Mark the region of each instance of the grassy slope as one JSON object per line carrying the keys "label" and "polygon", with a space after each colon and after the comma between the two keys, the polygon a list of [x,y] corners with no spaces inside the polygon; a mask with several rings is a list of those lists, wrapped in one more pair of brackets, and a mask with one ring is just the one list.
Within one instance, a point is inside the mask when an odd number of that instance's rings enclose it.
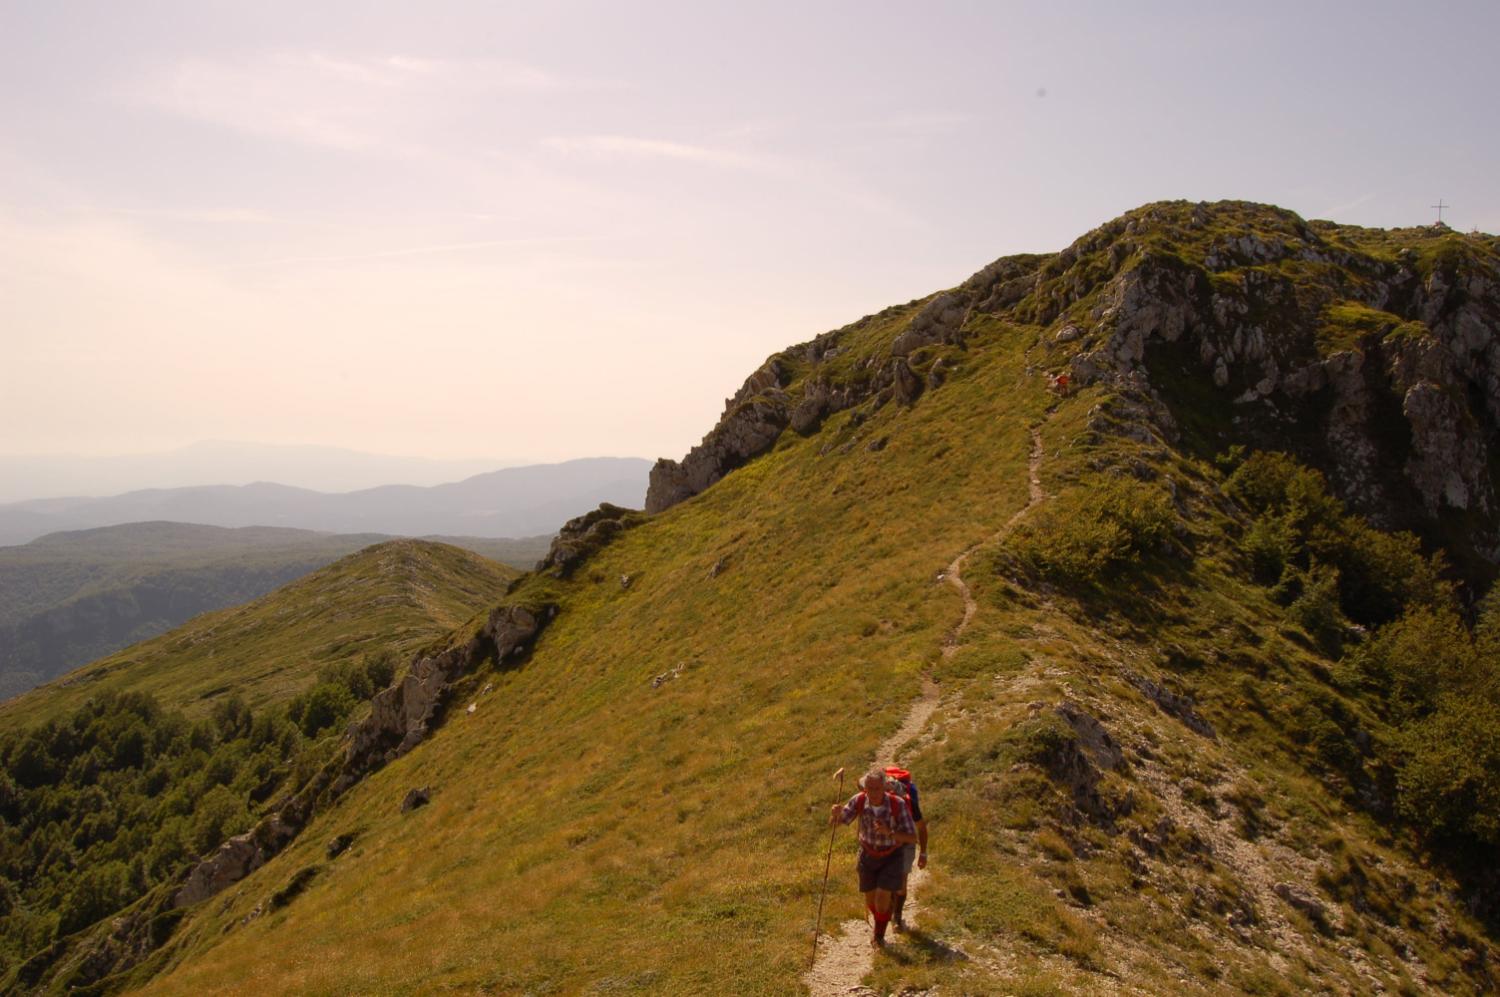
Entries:
{"label": "grassy slope", "polygon": [[[391,538],[376,534],[325,534],[312,531],[262,527],[232,529],[179,523],[153,522],[53,534],[26,545],[0,548],[0,699],[19,693],[70,669],[162,633],[201,613],[241,604],[374,543]],[[519,568],[530,568],[546,551],[550,538],[493,539],[433,537],[432,541],[448,543]]]}
{"label": "grassy slope", "polygon": [[[953,384],[926,399],[923,420],[903,419],[892,407],[860,428],[850,452],[818,455],[829,438],[842,438],[843,416],[807,441],[789,435],[777,449],[694,500],[625,535],[560,590],[565,608],[525,667],[503,674],[473,716],[458,716],[424,747],[379,773],[309,831],[290,852],[238,887],[229,910],[189,928],[206,944],[295,870],[321,860],[321,842],[344,828],[364,828],[365,841],[284,914],[257,921],[162,983],[169,990],[242,985],[290,989],[390,989],[486,985],[505,991],[552,984],[575,989],[607,977],[681,990],[781,991],[805,942],[818,875],[817,816],[828,801],[832,768],[859,765],[900,718],[961,607],[934,575],[960,550],[991,532],[1026,501],[1027,427],[1046,403],[1014,362],[1032,334],[996,328],[988,350],[1013,362],[964,365]],[[418,782],[434,786],[434,804],[404,817],[396,812],[405,789]],[[649,679],[683,661],[682,677],[652,690]],[[870,342],[888,342],[895,317],[867,331]],[[392,877],[421,887],[395,895],[377,888]],[[845,890],[830,904],[833,918],[854,910]],[[349,933],[351,904],[365,911],[359,932]],[[873,453],[863,443],[890,434],[888,446]],[[414,961],[407,944],[438,945]],[[723,555],[727,569],[711,580],[710,567]]]}
{"label": "grassy slope", "polygon": [[215,699],[235,691],[254,706],[291,697],[315,680],[318,667],[349,660],[385,647],[405,654],[443,634],[501,595],[516,571],[458,548],[420,541],[390,541],[354,553],[264,597],[235,608],[204,614],[171,632],[116,653],[0,705],[0,723],[35,724],[73,709],[103,688],[149,692],[165,706],[205,711]]}
{"label": "grassy slope", "polygon": [[[907,413],[889,405],[858,428],[845,412],[808,440],[787,432],[774,450],[694,499],[625,534],[565,584],[533,577],[518,594],[556,598],[563,610],[525,664],[474,675],[460,711],[426,744],[370,778],[314,823],[288,851],[189,918],[173,966],[147,992],[796,992],[821,872],[822,822],[835,766],[861,767],[917,694],[919,672],[935,668],[944,692],[931,729],[903,754],[927,787],[935,861],[919,938],[896,945],[874,972],[881,987],[941,985],[953,992],[1251,992],[1472,990],[1459,950],[1479,931],[1442,894],[1449,884],[1328,785],[1296,735],[1298,705],[1327,692],[1322,661],[1235,563],[1228,541],[1239,527],[1217,493],[1217,471],[1169,451],[1096,436],[1088,425],[1100,392],[1082,392],[1049,412],[1041,377],[1026,373],[1042,330],[982,319],[949,382]],[[1015,583],[999,528],[1026,500],[1027,426],[1044,439],[1043,485],[1054,496],[1084,486],[1088,466],[1119,463],[1176,486],[1183,535],[1104,604]],[[1101,777],[1099,794],[1115,803],[1112,829],[1079,819],[1056,786],[1016,761],[1062,699],[1092,711],[1124,747],[1124,766]],[[938,652],[962,607],[935,573],[972,544],[982,544],[967,572],[981,608],[951,663]],[[1219,737],[1203,738],[1149,703],[1124,680],[1126,669],[1194,694]],[[256,906],[306,868],[319,873],[290,906],[241,923]],[[858,352],[875,352],[912,312],[908,307],[858,329]],[[1276,895],[1281,882],[1322,899],[1327,921],[1318,924]],[[847,872],[833,890],[825,924],[858,914]],[[400,799],[415,784],[433,787],[432,805],[401,815]],[[345,830],[358,833],[351,851],[330,862],[323,845]],[[653,690],[649,679],[682,663],[682,674]]]}
{"label": "grassy slope", "polygon": [[330,561],[385,538],[373,535],[337,535],[268,527],[233,529],[174,523],[155,522],[52,534],[25,545],[0,548],[0,623],[12,623],[69,601],[118,589],[165,572],[186,572],[230,564],[242,568],[274,568],[289,561],[312,561],[320,557]]}

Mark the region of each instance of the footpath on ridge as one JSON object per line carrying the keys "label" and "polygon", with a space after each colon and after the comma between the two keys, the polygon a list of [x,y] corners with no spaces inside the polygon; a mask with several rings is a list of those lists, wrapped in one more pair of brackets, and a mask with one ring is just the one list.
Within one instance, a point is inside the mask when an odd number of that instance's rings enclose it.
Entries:
{"label": "footpath on ridge", "polygon": [[[861,982],[873,967],[874,953],[869,944],[867,922],[852,918],[843,923],[837,934],[827,932],[818,938],[815,963],[803,978],[812,997],[877,997],[876,992],[864,987]],[[963,613],[960,622],[945,635],[941,653],[945,661],[957,654],[961,638],[978,612],[978,605],[961,572],[967,560],[981,546],[1003,540],[1046,496],[1040,481],[1040,467],[1044,454],[1039,424],[1030,428],[1031,445],[1028,461],[1028,500],[994,535],[963,550],[945,569],[940,580],[953,587],[963,599]],[[896,754],[920,736],[939,706],[941,689],[929,675],[923,675],[921,696],[911,705],[901,725],[878,747],[874,763],[883,767],[896,763]],[[921,894],[927,878],[926,870],[914,868],[908,882],[908,898],[903,912],[909,925],[921,915]],[[844,868],[839,879],[848,879]]]}

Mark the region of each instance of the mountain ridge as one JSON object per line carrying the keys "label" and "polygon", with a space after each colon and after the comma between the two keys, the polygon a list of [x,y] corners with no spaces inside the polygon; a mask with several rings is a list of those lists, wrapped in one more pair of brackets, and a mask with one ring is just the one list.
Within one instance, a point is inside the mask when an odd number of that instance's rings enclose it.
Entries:
{"label": "mountain ridge", "polygon": [[[395,538],[380,534],[330,534],[276,527],[229,528],[165,522],[148,522],[50,534],[22,546],[0,548],[0,699],[6,699],[77,666],[163,632],[198,614],[246,602],[359,549]],[[494,539],[431,537],[522,568],[530,568],[546,549],[549,538]]]}
{"label": "mountain ridge", "polygon": [[[798,987],[819,887],[831,771],[866,766],[886,744],[920,781],[935,841],[915,934],[895,943],[857,984],[883,992],[1484,993],[1496,958],[1493,807],[1500,601],[1487,592],[1495,510],[1426,473],[1448,441],[1493,461],[1496,240],[1441,232],[1320,232],[1284,210],[1241,203],[1163,202],[1121,216],[1058,253],[999,260],[956,288],[886,310],[774,356],[748,380],[699,448],[653,469],[647,515],[608,507],[568,523],[546,561],[485,612],[414,654],[405,674],[375,695],[326,766],[182,879],[27,968],[28,987],[77,984],[160,993],[430,989],[783,993]],[[1337,432],[1354,433],[1380,482],[1438,497],[1410,517],[1421,536],[1375,528],[1336,464]],[[1382,375],[1363,413],[1337,385],[1260,391],[1268,358],[1291,377],[1353,351]],[[1374,287],[1362,266],[1398,276],[1409,248],[1414,290],[1389,320],[1327,310]],[[1429,434],[1403,404],[1446,386],[1456,432]],[[1359,243],[1346,262],[1302,259],[1304,234]],[[1310,438],[1267,434],[1282,407],[1312,396],[1319,404],[1293,420]],[[829,923],[860,922],[850,883],[829,894]],[[1410,450],[1379,434],[1397,392]],[[1455,353],[1449,333],[1477,326],[1479,349]],[[1461,277],[1466,297],[1419,313]],[[946,575],[959,556],[966,595]],[[1245,349],[1256,324],[1268,348]],[[1411,361],[1432,376],[1402,380]]]}
{"label": "mountain ridge", "polygon": [[325,493],[272,483],[256,483],[242,486],[210,485],[165,489],[144,489],[106,498],[49,498],[0,505],[0,543],[24,542],[45,533],[152,520],[168,520],[226,527],[278,526],[346,533],[520,537],[551,533],[567,519],[603,501],[638,502],[648,462],[635,458],[588,458],[555,464],[507,468],[436,486],[386,485],[344,493]]}
{"label": "mountain ridge", "polygon": [[524,460],[478,459],[450,460],[378,454],[337,447],[287,444],[268,444],[228,440],[201,440],[173,450],[118,456],[85,456],[65,454],[0,455],[1,502],[13,502],[55,495],[112,495],[147,487],[184,487],[216,483],[246,483],[250,480],[272,480],[320,491],[348,491],[394,481],[417,485],[437,484],[504,467],[538,463]]}

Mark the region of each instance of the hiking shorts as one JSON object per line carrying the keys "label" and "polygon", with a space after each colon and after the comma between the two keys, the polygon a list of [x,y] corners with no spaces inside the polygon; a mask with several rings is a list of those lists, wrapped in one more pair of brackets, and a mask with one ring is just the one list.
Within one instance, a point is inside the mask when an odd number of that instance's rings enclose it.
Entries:
{"label": "hiking shorts", "polygon": [[903,849],[899,849],[883,857],[873,857],[861,849],[856,866],[859,878],[859,888],[862,893],[878,889],[899,892],[902,888],[905,876],[903,869]]}
{"label": "hiking shorts", "polygon": [[901,852],[903,859],[903,880],[902,889],[905,889],[905,881],[910,875],[915,863],[917,850],[916,844],[907,844],[902,847]]}

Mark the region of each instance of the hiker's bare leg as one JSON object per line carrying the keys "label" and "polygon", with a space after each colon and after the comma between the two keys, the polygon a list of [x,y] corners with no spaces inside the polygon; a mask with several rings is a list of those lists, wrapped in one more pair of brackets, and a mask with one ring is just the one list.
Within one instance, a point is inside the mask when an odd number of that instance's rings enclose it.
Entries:
{"label": "hiker's bare leg", "polygon": [[890,890],[876,889],[866,894],[867,900],[871,905],[872,909],[881,914],[887,914],[891,911],[892,894]]}

